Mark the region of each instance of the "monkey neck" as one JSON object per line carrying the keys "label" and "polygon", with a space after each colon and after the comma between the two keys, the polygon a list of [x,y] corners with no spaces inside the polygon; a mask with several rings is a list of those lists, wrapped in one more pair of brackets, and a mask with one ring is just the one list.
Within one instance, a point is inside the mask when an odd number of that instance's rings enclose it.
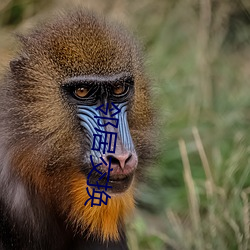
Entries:
{"label": "monkey neck", "polygon": [[0,246],[3,245],[3,249],[64,249],[63,247],[70,240],[70,236],[60,225],[59,219],[52,214],[54,213],[47,211],[37,194],[31,195],[19,181],[13,178],[8,184],[6,190],[10,189],[3,194],[1,191],[0,208]]}
{"label": "monkey neck", "polygon": [[[11,178],[12,181],[9,184],[9,192],[5,193],[6,194],[1,193],[0,206],[0,249],[6,250],[17,249],[25,249],[29,250],[38,249],[58,249],[62,250],[71,249],[90,249],[97,250],[111,249],[116,250],[127,249],[126,238],[122,228],[119,229],[119,240],[115,241],[103,242],[102,240],[98,240],[87,232],[80,234],[74,233],[71,227],[67,227],[65,223],[65,219],[55,213],[44,206],[39,196],[31,193],[25,192],[21,183]],[[3,197],[9,197],[8,201]]]}
{"label": "monkey neck", "polygon": [[[77,249],[78,245],[96,245],[100,250],[110,246],[119,247],[116,249],[122,249],[121,245],[126,246],[124,234],[120,224],[126,212],[126,207],[133,209],[133,200],[132,195],[126,194],[126,197],[112,197],[107,206],[97,207],[84,207],[85,200],[83,192],[85,188],[79,189],[72,187],[72,196],[78,206],[70,212],[70,216],[76,220],[79,231],[74,230],[71,226],[66,224],[68,219],[66,215],[55,210],[51,204],[47,204],[34,186],[23,181],[20,175],[17,175],[9,161],[6,160],[9,156],[0,151],[0,159],[4,159],[0,164],[0,249],[11,249]],[[78,182],[85,181],[79,176]],[[131,202],[128,204],[128,197]],[[80,225],[84,225],[82,229]],[[106,239],[105,243],[102,239]]]}

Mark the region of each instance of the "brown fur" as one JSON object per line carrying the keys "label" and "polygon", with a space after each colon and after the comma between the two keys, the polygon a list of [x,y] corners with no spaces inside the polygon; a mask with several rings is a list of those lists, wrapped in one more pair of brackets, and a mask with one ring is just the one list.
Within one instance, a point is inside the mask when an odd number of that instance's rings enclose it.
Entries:
{"label": "brown fur", "polygon": [[[70,14],[63,15],[52,21],[38,27],[29,34],[21,37],[22,49],[17,58],[10,63],[11,70],[6,76],[1,93],[0,129],[0,158],[9,170],[11,175],[15,175],[25,186],[29,190],[34,190],[50,210],[66,218],[68,225],[77,229],[76,233],[85,231],[104,240],[118,239],[119,225],[123,224],[126,217],[134,209],[134,188],[135,180],[127,191],[110,199],[107,206],[93,207],[88,204],[85,208],[84,203],[88,197],[86,190],[86,177],[80,172],[79,165],[82,154],[89,148],[82,144],[81,133],[78,120],[73,109],[62,96],[60,85],[69,77],[88,74],[101,75],[110,75],[128,72],[134,76],[135,82],[135,95],[133,105],[128,118],[131,132],[139,157],[147,155],[151,149],[149,133],[152,126],[152,113],[149,103],[148,81],[144,74],[143,65],[137,43],[127,31],[119,25],[115,25],[87,11],[78,11]],[[139,166],[144,167],[143,159],[139,158]]]}

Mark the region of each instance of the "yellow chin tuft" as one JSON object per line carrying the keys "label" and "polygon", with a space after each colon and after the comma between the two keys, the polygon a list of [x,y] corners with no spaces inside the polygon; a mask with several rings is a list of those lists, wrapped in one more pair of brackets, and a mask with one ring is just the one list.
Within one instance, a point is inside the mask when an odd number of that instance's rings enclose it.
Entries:
{"label": "yellow chin tuft", "polygon": [[78,175],[71,183],[70,198],[71,196],[71,205],[69,215],[69,220],[74,222],[77,228],[84,232],[87,228],[88,236],[93,235],[100,239],[104,241],[113,240],[118,240],[119,236],[118,227],[120,223],[124,225],[125,218],[134,210],[133,183],[128,190],[123,193],[116,195],[112,196],[108,201],[107,205],[102,203],[101,206],[95,206],[91,207],[91,200],[89,200],[85,207],[84,203],[90,198],[87,192],[86,187],[92,195],[92,190],[87,184],[85,180],[82,175]]}

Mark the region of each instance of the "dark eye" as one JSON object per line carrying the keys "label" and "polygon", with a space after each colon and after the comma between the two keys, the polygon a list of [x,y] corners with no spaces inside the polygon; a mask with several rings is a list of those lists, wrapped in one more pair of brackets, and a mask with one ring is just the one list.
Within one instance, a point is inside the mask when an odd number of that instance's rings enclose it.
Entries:
{"label": "dark eye", "polygon": [[124,85],[119,84],[119,85],[114,86],[113,89],[113,93],[116,95],[120,95],[124,93],[126,89]]}
{"label": "dark eye", "polygon": [[74,93],[76,97],[81,98],[82,98],[86,97],[89,91],[89,88],[84,87],[80,87],[76,89],[75,89]]}

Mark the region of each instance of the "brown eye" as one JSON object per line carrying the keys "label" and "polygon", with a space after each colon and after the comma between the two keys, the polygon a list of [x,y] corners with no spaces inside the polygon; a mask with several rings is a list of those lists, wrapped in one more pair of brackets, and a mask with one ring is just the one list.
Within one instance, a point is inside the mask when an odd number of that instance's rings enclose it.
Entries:
{"label": "brown eye", "polygon": [[88,95],[89,89],[84,87],[79,87],[81,88],[77,88],[75,91],[75,95],[80,98],[82,98],[86,97],[87,93]]}
{"label": "brown eye", "polygon": [[121,85],[116,85],[118,86],[114,86],[113,91],[115,95],[119,95],[123,94],[125,90],[125,86]]}

